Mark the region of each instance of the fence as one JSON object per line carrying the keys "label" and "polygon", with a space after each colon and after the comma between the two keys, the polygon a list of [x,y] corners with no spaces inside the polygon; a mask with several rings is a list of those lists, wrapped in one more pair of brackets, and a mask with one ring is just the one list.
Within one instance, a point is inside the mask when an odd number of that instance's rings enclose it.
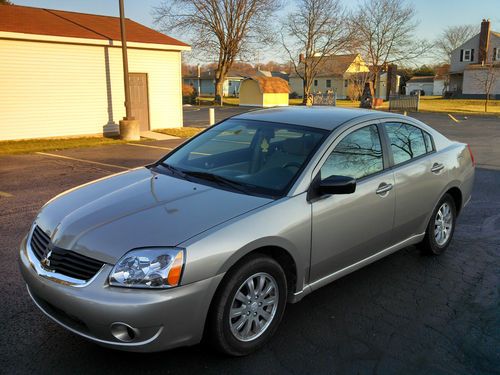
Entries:
{"label": "fence", "polygon": [[328,92],[324,93],[316,93],[312,94],[312,105],[317,105],[336,106],[337,94],[334,92]]}
{"label": "fence", "polygon": [[419,109],[420,95],[409,95],[401,96],[391,96],[389,99],[389,111],[418,111]]}

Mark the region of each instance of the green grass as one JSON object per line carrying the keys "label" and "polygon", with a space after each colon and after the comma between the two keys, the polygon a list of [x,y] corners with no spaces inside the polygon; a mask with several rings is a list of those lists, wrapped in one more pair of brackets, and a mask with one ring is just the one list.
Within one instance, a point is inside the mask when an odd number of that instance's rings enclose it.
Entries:
{"label": "green grass", "polygon": [[490,100],[488,106],[488,112],[484,112],[484,100],[478,99],[444,99],[438,96],[422,96],[419,111],[432,112],[457,113],[468,114],[479,114],[500,115],[500,100]]}
{"label": "green grass", "polygon": [[[215,103],[215,98],[213,97],[205,97],[201,96],[203,97],[199,97],[200,103],[200,105],[206,105],[210,106],[215,105],[219,105],[219,103]],[[224,97],[223,100],[223,105],[234,106],[238,106],[239,104],[239,98],[235,97]]]}
{"label": "green grass", "polygon": [[30,153],[48,151],[60,150],[72,148],[76,148],[100,146],[126,143],[128,141],[125,141],[113,138],[97,137],[82,137],[80,138],[68,138],[46,139],[21,140],[11,141],[0,141],[0,155],[13,154]]}
{"label": "green grass", "polygon": [[182,138],[189,138],[197,134],[203,130],[205,130],[203,128],[187,127],[184,127],[180,128],[173,128],[159,129],[155,129],[155,132],[157,132],[165,134]]}

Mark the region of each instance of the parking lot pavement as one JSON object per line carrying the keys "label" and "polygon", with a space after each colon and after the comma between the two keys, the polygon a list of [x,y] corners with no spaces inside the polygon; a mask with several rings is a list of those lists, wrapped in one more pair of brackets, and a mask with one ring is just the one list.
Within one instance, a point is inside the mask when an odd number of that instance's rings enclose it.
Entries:
{"label": "parking lot pavement", "polygon": [[156,160],[181,140],[148,142],[149,147],[122,145],[50,152],[57,156],[36,154],[0,157],[0,191],[11,196],[0,195],[0,294],[3,298],[0,313],[0,373],[35,373],[39,374],[141,372],[161,373],[320,374],[326,373],[369,374],[495,374],[500,367],[500,295],[500,158],[492,155],[498,148],[499,126],[483,120],[449,124],[443,115],[423,119],[450,137],[466,141],[476,148],[476,158],[486,165],[476,169],[476,180],[472,200],[460,215],[454,239],[449,249],[440,257],[423,257],[415,247],[409,247],[345,277],[304,298],[300,303],[288,306],[282,325],[269,345],[249,357],[232,359],[219,356],[203,345],[161,353],[145,354],[124,353],[99,347],[60,328],[37,310],[29,299],[17,266],[18,246],[42,204],[53,196],[71,187],[132,167],[143,165]]}
{"label": "parking lot pavement", "polygon": [[183,108],[183,120],[184,126],[195,127],[207,127],[209,124],[209,108],[214,108],[215,112],[215,117],[216,123],[226,118],[242,113],[252,110],[248,107],[228,106],[188,106]]}

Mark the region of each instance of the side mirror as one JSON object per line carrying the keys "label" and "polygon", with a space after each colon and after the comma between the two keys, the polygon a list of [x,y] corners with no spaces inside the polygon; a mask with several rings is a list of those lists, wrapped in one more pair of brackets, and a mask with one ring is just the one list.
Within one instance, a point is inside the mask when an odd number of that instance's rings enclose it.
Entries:
{"label": "side mirror", "polygon": [[350,194],[355,192],[356,188],[356,179],[346,176],[342,176],[332,175],[318,183],[318,191],[319,195],[336,194]]}

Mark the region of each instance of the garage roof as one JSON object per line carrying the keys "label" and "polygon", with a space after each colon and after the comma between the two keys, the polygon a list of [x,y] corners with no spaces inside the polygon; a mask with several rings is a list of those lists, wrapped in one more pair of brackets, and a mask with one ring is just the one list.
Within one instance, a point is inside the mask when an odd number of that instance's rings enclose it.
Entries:
{"label": "garage roof", "polygon": [[[39,8],[13,5],[0,5],[0,31],[8,32],[56,36],[121,41],[119,17],[105,16]],[[179,46],[188,46],[187,44],[126,18],[127,41],[133,42],[161,44]]]}

